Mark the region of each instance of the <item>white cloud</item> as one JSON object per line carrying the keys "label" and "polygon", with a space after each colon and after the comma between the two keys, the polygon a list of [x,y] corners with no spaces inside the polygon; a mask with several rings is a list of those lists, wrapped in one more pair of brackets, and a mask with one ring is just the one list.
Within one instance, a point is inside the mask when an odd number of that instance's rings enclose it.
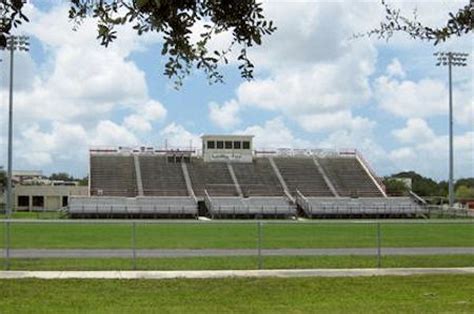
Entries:
{"label": "white cloud", "polygon": [[[431,79],[423,79],[417,82],[409,80],[400,80],[386,76],[382,76],[375,80],[375,97],[380,107],[389,112],[401,117],[414,118],[424,118],[439,115],[447,114],[448,110],[448,96],[449,92],[445,84],[440,81]],[[470,88],[464,85],[459,85],[453,90],[454,106],[454,117],[458,123],[468,124],[474,121],[473,116],[474,105],[472,91]]]}
{"label": "white cloud", "polygon": [[[389,152],[388,157],[395,166],[400,170],[415,170],[425,175],[433,176],[438,179],[442,179],[446,180],[448,176],[448,145],[449,139],[447,135],[436,135],[432,129],[422,120],[416,119],[412,119],[407,122],[407,127],[393,132],[396,137],[406,145],[394,149]],[[469,131],[461,134],[455,135],[453,139],[454,153],[455,178],[468,177],[474,176],[474,131]]]}
{"label": "white cloud", "polygon": [[389,77],[397,77],[404,78],[406,75],[405,71],[402,66],[400,62],[397,58],[394,58],[390,64],[387,67],[386,71]]}
{"label": "white cloud", "polygon": [[[91,145],[132,145],[139,144],[140,140],[133,132],[138,132],[145,137],[146,133],[152,131],[155,123],[163,120],[167,112],[163,105],[149,96],[145,75],[130,58],[132,52],[141,51],[160,39],[155,35],[137,36],[134,30],[125,28],[121,30],[119,39],[107,48],[101,47],[96,38],[96,24],[87,18],[78,31],[74,32],[67,16],[67,4],[54,5],[49,11],[41,11],[29,3],[27,9],[31,22],[23,26],[22,31],[40,42],[41,46],[33,45],[31,55],[42,49],[41,64],[35,65],[31,56],[24,54],[16,54],[16,73],[14,106],[15,130],[15,155],[19,158],[14,163],[14,168],[28,168],[46,166],[52,168],[62,166],[84,173],[87,162],[87,148]],[[7,87],[0,88],[0,111],[7,113]],[[0,113],[0,124],[2,128],[0,139],[2,146],[5,142],[6,132],[3,128],[6,123],[6,115]],[[115,121],[121,119],[121,109],[129,112],[122,123]],[[1,150],[2,159],[6,159],[5,150]]]}
{"label": "white cloud", "polygon": [[234,132],[236,134],[242,134],[255,135],[254,144],[257,149],[266,148],[307,148],[314,147],[314,142],[313,144],[308,141],[295,137],[290,129],[286,126],[281,117],[278,117],[267,121],[262,125],[256,125],[248,127],[246,129]]}
{"label": "white cloud", "polygon": [[200,148],[201,144],[201,140],[199,135],[194,134],[185,129],[183,126],[173,122],[165,127],[160,133],[161,136],[166,143],[168,148],[188,148],[191,146]]}
{"label": "white cloud", "polygon": [[153,100],[149,100],[148,102],[142,105],[137,105],[135,109],[137,113],[128,116],[124,118],[124,126],[138,132],[142,132],[142,133],[151,131],[153,129],[152,122],[163,120],[166,115],[167,111],[162,104],[158,102]]}
{"label": "white cloud", "polygon": [[405,143],[416,143],[430,141],[434,139],[435,135],[432,129],[428,125],[425,120],[417,118],[413,118],[408,120],[405,128],[401,129],[393,130],[392,133],[400,142]]}
{"label": "white cloud", "polygon": [[91,145],[111,145],[109,146],[127,145],[131,146],[140,144],[140,142],[135,135],[131,132],[125,127],[117,124],[109,120],[99,121],[95,132],[95,136],[91,140]]}
{"label": "white cloud", "polygon": [[235,99],[230,101],[226,102],[222,105],[216,104],[218,103],[213,102],[209,104],[209,117],[212,122],[221,128],[226,129],[230,129],[236,127],[240,122],[239,113],[240,109],[239,104]]}
{"label": "white cloud", "polygon": [[306,115],[298,116],[296,119],[305,130],[309,132],[316,132],[326,130],[332,131],[337,130],[343,130],[364,129],[362,128],[372,129],[376,123],[367,118],[358,116],[354,117],[350,110],[342,110],[334,112],[318,114]]}

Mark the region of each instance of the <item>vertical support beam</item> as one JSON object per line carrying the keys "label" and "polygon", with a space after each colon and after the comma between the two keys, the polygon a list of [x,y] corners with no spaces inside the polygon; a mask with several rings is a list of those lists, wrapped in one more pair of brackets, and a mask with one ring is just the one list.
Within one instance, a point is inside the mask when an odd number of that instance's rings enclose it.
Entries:
{"label": "vertical support beam", "polygon": [[139,156],[134,154],[133,156],[134,162],[135,171],[136,177],[136,183],[138,192],[138,196],[144,196],[143,184],[142,181],[141,171],[139,159]]}
{"label": "vertical support beam", "polygon": [[454,194],[453,171],[453,114],[452,91],[452,57],[451,52],[448,56],[449,60],[448,59],[449,83],[449,189],[449,206],[451,209],[454,205]]}
{"label": "vertical support beam", "polygon": [[181,162],[181,166],[183,174],[185,181],[188,194],[190,196],[196,200],[196,197],[192,187],[192,183],[190,178],[188,170],[187,165],[185,162]]}
{"label": "vertical support beam", "polygon": [[228,170],[233,181],[237,194],[241,197],[243,197],[243,194],[239,184],[232,166],[231,163],[228,162],[227,165]]}
{"label": "vertical support beam", "polygon": [[313,160],[315,165],[316,165],[318,171],[322,176],[326,184],[331,191],[335,197],[340,197],[340,196],[332,183],[321,165],[315,156],[313,156]]}
{"label": "vertical support beam", "polygon": [[276,164],[271,156],[268,158],[275,174],[277,177],[284,191],[286,196],[291,200],[291,202],[295,203],[295,199],[294,198],[291,194],[286,183],[279,170]]}

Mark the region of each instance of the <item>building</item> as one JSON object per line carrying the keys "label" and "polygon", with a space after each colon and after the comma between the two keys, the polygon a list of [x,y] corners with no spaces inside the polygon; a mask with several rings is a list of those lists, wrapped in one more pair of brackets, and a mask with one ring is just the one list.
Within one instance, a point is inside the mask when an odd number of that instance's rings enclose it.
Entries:
{"label": "building", "polygon": [[68,205],[70,196],[88,196],[88,186],[50,185],[16,185],[13,190],[14,208],[19,211],[55,211]]}
{"label": "building", "polygon": [[203,158],[204,162],[244,162],[251,163],[253,159],[253,143],[252,145],[253,135],[202,135],[202,142]]}

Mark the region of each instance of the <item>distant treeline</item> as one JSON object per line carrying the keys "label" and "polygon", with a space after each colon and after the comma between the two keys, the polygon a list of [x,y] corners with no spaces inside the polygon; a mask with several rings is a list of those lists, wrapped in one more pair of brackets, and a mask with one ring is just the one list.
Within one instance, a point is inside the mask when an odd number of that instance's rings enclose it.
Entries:
{"label": "distant treeline", "polygon": [[[430,178],[421,175],[413,171],[406,172],[400,172],[384,178],[384,182],[388,195],[403,195],[407,194],[408,188],[400,180],[394,180],[394,178],[410,178],[412,182],[412,191],[420,196],[435,198],[446,198],[448,195],[448,181],[440,181],[438,182]],[[474,178],[464,178],[456,180],[454,187],[457,199],[474,199]]]}

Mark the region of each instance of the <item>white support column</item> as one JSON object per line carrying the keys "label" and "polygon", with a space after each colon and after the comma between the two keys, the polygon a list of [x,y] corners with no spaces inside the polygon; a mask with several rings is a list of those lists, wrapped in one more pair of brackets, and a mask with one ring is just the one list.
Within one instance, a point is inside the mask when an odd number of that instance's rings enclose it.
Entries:
{"label": "white support column", "polygon": [[325,172],[323,168],[315,156],[313,156],[313,160],[317,168],[317,169],[322,176],[326,184],[329,188],[335,197],[340,197],[340,196],[334,186]]}
{"label": "white support column", "polygon": [[275,174],[277,177],[283,189],[285,194],[291,201],[291,202],[295,203],[295,199],[294,198],[291,194],[286,183],[279,170],[276,164],[271,156],[268,158],[273,169]]}
{"label": "white support column", "polygon": [[144,191],[143,186],[141,173],[140,164],[139,160],[138,155],[133,155],[134,163],[135,167],[136,181],[138,193],[138,196],[144,196]]}
{"label": "white support column", "polygon": [[243,194],[239,184],[232,166],[231,163],[227,163],[227,167],[228,169],[234,184],[237,194],[241,197],[243,197]]}
{"label": "white support column", "polygon": [[192,197],[196,200],[196,197],[194,191],[192,187],[192,184],[187,167],[187,165],[185,162],[181,162],[181,166],[187,189],[188,193],[188,195]]}

